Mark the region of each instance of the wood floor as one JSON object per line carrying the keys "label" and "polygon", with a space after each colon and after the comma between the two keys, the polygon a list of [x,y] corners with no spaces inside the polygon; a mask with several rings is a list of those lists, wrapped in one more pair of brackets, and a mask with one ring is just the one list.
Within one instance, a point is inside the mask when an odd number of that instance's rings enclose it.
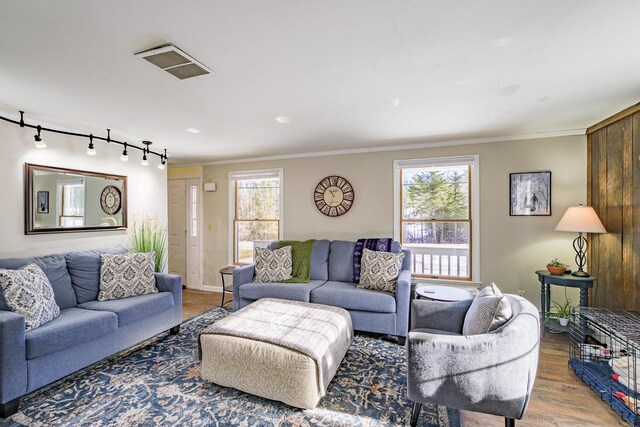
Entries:
{"label": "wood floor", "polygon": [[[547,334],[542,340],[537,378],[534,387],[532,398],[524,419],[516,423],[517,426],[560,426],[565,427],[584,426],[629,426],[625,422],[568,368],[568,340],[566,335]],[[183,294],[183,317],[186,320],[221,303],[221,294],[191,290],[185,290]],[[483,414],[461,411],[462,427],[479,426],[503,426],[505,421],[501,418]]]}

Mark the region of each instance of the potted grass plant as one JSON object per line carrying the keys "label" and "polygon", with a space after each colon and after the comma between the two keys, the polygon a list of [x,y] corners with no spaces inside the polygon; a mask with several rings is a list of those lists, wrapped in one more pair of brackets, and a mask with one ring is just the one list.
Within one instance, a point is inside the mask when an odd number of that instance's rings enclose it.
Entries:
{"label": "potted grass plant", "polygon": [[559,322],[561,326],[568,326],[569,318],[571,314],[572,310],[571,302],[567,299],[563,304],[561,304],[555,301],[551,301],[554,308],[554,312],[549,313],[549,318],[556,318],[558,322]]}
{"label": "potted grass plant", "polygon": [[131,252],[140,252],[144,253],[155,252],[155,272],[163,272],[165,267],[167,255],[167,233],[166,229],[156,216],[145,216],[140,219],[134,221],[130,236],[130,246],[129,248]]}

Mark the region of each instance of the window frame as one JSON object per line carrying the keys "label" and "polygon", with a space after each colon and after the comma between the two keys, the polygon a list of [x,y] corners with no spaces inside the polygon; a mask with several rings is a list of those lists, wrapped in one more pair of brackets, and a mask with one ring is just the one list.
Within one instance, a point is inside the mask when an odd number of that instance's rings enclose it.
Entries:
{"label": "window frame", "polygon": [[[228,173],[229,195],[229,248],[228,261],[230,265],[242,266],[247,264],[236,261],[236,247],[237,243],[236,234],[236,227],[239,222],[260,222],[264,221],[269,222],[277,221],[278,233],[278,240],[283,240],[284,232],[284,173],[282,168],[276,168],[274,169],[248,170],[246,171],[231,171]],[[257,219],[249,220],[236,218],[238,193],[237,192],[237,181],[244,179],[257,179],[268,176],[275,177],[276,174],[279,181],[279,217],[277,220],[271,219]],[[242,179],[236,178],[237,177],[242,177]]]}
{"label": "window frame", "polygon": [[[470,274],[468,278],[452,276],[413,274],[411,277],[433,281],[470,283],[478,282],[480,278],[480,223],[479,200],[479,155],[426,158],[394,160],[394,181],[393,185],[394,203],[394,239],[402,244],[402,222],[427,222],[431,223],[444,222],[454,223],[459,222],[466,222],[470,224],[469,260]],[[469,176],[469,206],[470,214],[468,220],[453,219],[449,220],[426,219],[418,220],[404,220],[402,213],[402,170],[410,168],[436,168],[464,164],[468,164],[470,169]]]}

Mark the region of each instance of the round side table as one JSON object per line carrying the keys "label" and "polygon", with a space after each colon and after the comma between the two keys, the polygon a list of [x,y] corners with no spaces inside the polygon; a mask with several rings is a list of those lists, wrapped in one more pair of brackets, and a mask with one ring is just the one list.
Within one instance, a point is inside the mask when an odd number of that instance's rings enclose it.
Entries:
{"label": "round side table", "polygon": [[[236,266],[226,266],[220,270],[222,281],[223,292],[221,305],[219,306],[224,307],[225,305],[225,297],[226,293],[232,293],[234,289],[230,288],[227,288],[225,284],[225,275],[229,275],[232,276]],[[227,303],[234,301],[232,300],[234,299],[230,299]]]}
{"label": "round side table", "polygon": [[464,289],[449,286],[429,285],[424,285],[422,286],[417,286],[415,291],[419,299],[420,298],[427,298],[435,301],[450,302],[462,301],[474,298],[474,295],[470,292]]}

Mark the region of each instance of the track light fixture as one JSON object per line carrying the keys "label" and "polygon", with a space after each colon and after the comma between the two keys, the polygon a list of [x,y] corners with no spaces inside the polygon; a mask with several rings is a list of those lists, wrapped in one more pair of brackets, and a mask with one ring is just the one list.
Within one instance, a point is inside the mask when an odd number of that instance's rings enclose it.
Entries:
{"label": "track light fixture", "polygon": [[166,150],[167,152],[166,148],[164,151],[164,155],[161,155],[161,162],[158,166],[158,167],[160,170],[164,170],[165,168],[166,161],[167,157],[166,156]]}
{"label": "track light fixture", "polygon": [[126,162],[129,160],[127,150],[127,143],[124,143],[124,149],[120,158],[122,161]]}
{"label": "track light fixture", "polygon": [[149,152],[149,146],[153,143],[150,141],[142,141],[142,142],[146,147],[147,148],[143,149],[143,158],[141,163],[143,166],[147,166],[148,165],[147,152]]}
{"label": "track light fixture", "polygon": [[96,151],[93,144],[93,134],[90,134],[89,137],[90,140],[87,151],[87,155],[91,156],[95,156],[96,155]]}
{"label": "track light fixture", "polygon": [[42,140],[41,135],[41,126],[38,125],[37,128],[37,133],[38,134],[34,135],[35,143],[35,147],[39,149],[43,149],[47,147],[45,142]]}
{"label": "track light fixture", "polygon": [[148,165],[147,155],[153,154],[160,157],[161,162],[159,166],[165,166],[167,161],[166,148],[164,154],[157,152],[151,151],[149,147],[152,143],[149,141],[143,141],[144,147],[140,147],[123,141],[111,140],[110,129],[107,129],[107,134],[106,138],[83,133],[67,131],[45,127],[40,125],[31,124],[24,122],[24,111],[19,111],[20,116],[19,120],[9,118],[0,115],[0,120],[24,127],[34,129],[38,132],[34,137],[36,148],[46,148],[46,144],[41,137],[43,131],[65,135],[90,139],[86,154],[93,157],[97,153],[93,143],[94,139],[121,145],[124,147],[122,154],[120,158],[124,161],[128,161],[128,148],[139,150],[143,151],[143,164]]}

